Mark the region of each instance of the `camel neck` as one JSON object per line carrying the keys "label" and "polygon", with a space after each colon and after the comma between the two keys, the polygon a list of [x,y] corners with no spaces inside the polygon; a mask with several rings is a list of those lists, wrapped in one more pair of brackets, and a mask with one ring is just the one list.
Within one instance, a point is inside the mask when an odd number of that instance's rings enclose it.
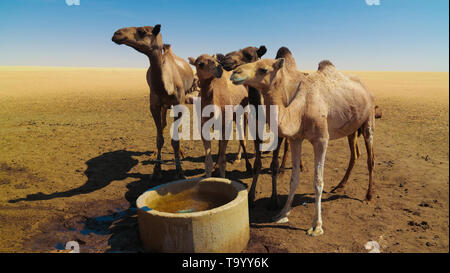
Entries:
{"label": "camel neck", "polygon": [[204,99],[209,98],[207,99],[212,99],[213,92],[212,92],[211,88],[212,82],[214,79],[212,76],[211,78],[203,79],[199,79],[200,91],[201,97]]}
{"label": "camel neck", "polygon": [[160,85],[158,84],[163,84],[162,73],[162,63],[163,65],[162,54],[161,49],[154,49],[150,51],[151,52],[147,55],[149,58],[151,70],[151,81],[150,81],[152,85],[155,84]]}

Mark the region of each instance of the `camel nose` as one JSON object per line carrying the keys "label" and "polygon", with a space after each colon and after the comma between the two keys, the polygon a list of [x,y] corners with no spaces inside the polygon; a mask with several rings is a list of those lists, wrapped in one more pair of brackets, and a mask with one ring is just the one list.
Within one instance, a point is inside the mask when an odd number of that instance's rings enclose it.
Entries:
{"label": "camel nose", "polygon": [[115,32],[112,38],[112,41],[115,42],[116,42],[120,40],[122,36],[122,32],[123,31],[119,30]]}

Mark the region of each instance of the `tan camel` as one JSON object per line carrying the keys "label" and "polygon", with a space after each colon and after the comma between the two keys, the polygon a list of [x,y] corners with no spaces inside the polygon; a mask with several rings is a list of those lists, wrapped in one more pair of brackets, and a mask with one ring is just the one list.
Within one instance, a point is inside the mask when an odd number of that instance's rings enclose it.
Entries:
{"label": "tan camel", "polygon": [[[166,125],[166,116],[167,110],[170,106],[184,103],[185,99],[185,92],[192,86],[194,75],[190,66],[184,59],[180,58],[174,54],[170,46],[165,48],[163,54],[163,47],[162,36],[160,33],[161,26],[159,24],[154,26],[134,27],[122,28],[115,32],[112,41],[120,45],[125,44],[148,56],[151,65],[147,72],[147,82],[150,88],[150,108],[157,130],[157,157],[152,178],[157,179],[161,178],[161,152],[164,142],[163,131]],[[180,142],[172,139],[171,142],[174,152],[177,177],[182,178],[184,177],[180,159]]]}
{"label": "tan camel", "polygon": [[[244,108],[248,103],[248,92],[246,87],[234,85],[230,80],[231,72],[223,71],[222,67],[218,62],[216,58],[207,54],[203,54],[196,59],[189,57],[190,64],[196,67],[200,85],[201,108],[203,113],[204,107],[208,105],[215,105],[219,107],[222,115],[222,138],[219,142],[218,167],[220,177],[225,177],[226,163],[226,151],[228,140],[225,139],[225,106],[230,105],[242,105]],[[211,142],[203,137],[202,133],[202,139],[205,150],[205,165],[206,177],[210,177],[213,169],[213,162],[211,154]],[[251,165],[247,156],[244,139],[239,141],[246,161],[247,172],[251,172]],[[206,121],[210,119],[209,117],[202,117],[202,128]],[[240,159],[240,148],[238,154],[238,159]],[[234,115],[233,120],[237,119]]]}
{"label": "tan camel", "polygon": [[321,211],[321,199],[323,188],[323,176],[326,152],[329,140],[339,139],[354,134],[360,128],[364,138],[368,155],[369,183],[366,199],[371,201],[373,193],[373,169],[374,165],[373,146],[373,134],[375,122],[375,112],[373,95],[357,78],[347,76],[337,71],[330,61],[321,61],[318,71],[304,78],[298,86],[296,96],[287,107],[283,101],[283,90],[291,88],[292,82],[296,83],[299,80],[293,78],[284,65],[285,59],[266,59],[243,65],[234,70],[231,79],[235,84],[246,84],[255,88],[260,91],[269,104],[278,106],[279,111],[278,122],[278,134],[289,138],[291,147],[292,165],[292,173],[290,183],[290,192],[284,207],[275,219],[279,222],[286,222],[299,181],[300,158],[302,142],[305,138],[313,144],[314,153],[315,172],[314,176],[315,198],[315,215],[312,227],[308,231],[308,235],[315,236],[323,234]]}

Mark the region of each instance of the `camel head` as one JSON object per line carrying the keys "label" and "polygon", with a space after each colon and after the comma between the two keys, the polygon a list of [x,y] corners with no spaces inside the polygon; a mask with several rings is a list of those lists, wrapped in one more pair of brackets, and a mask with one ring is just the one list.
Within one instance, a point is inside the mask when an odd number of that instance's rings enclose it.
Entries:
{"label": "camel head", "polygon": [[142,53],[147,55],[151,53],[152,50],[157,49],[163,49],[162,37],[160,31],[161,26],[159,24],[152,27],[153,26],[135,27],[129,27],[120,29],[115,32],[113,38],[112,36],[112,41],[119,45],[124,44],[133,48]]}
{"label": "camel head", "polygon": [[230,80],[236,85],[241,84],[245,84],[252,87],[262,91],[266,91],[270,89],[271,84],[277,73],[284,65],[284,58],[280,58],[278,59],[263,59],[255,62],[242,65],[233,70]]}
{"label": "camel head", "polygon": [[196,67],[197,74],[199,79],[201,80],[205,80],[210,79],[214,77],[217,78],[221,78],[223,73],[222,66],[218,61],[217,59],[209,55],[205,54],[204,54],[202,55],[201,55],[196,59],[189,57],[189,63],[194,66]]}
{"label": "camel head", "polygon": [[238,51],[234,51],[227,54],[225,56],[221,54],[217,54],[218,59],[223,66],[225,70],[230,71],[241,65],[257,61],[265,54],[267,50],[265,46],[263,45],[258,48],[256,47],[247,47]]}

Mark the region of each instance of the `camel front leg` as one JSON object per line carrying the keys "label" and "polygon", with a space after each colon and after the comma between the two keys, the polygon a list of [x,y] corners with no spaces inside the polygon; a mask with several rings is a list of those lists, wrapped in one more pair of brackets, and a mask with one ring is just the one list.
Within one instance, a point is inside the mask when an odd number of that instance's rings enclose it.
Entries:
{"label": "camel front leg", "polygon": [[218,155],[219,174],[220,177],[225,178],[226,164],[227,163],[226,158],[226,149],[228,141],[229,140],[227,140],[223,138],[222,140],[219,140],[220,153]]}
{"label": "camel front leg", "polygon": [[315,214],[312,227],[308,230],[307,234],[311,236],[318,236],[323,234],[322,224],[321,207],[321,201],[323,188],[324,184],[323,177],[325,160],[327,147],[328,143],[328,139],[322,138],[313,143],[314,150],[315,172],[314,177],[315,199]]}
{"label": "camel front leg", "polygon": [[261,162],[261,156],[260,145],[261,141],[260,141],[258,136],[257,135],[255,142],[254,140],[255,150],[255,160],[253,168],[253,177],[252,182],[248,196],[248,200],[249,204],[250,207],[254,207],[255,193],[258,180],[259,174],[261,170],[262,163]]}
{"label": "camel front leg", "polygon": [[275,210],[280,208],[277,191],[277,180],[279,169],[279,152],[281,148],[283,139],[284,138],[278,138],[278,143],[277,147],[273,152],[272,161],[270,166],[271,170],[272,178],[272,192],[271,199],[269,207],[269,209]]}
{"label": "camel front leg", "polygon": [[301,140],[291,140],[290,143],[291,149],[292,171],[290,182],[290,191],[286,202],[281,212],[276,215],[276,216],[272,219],[278,223],[285,223],[289,221],[287,217],[290,211],[293,199],[299,183],[300,163],[300,159],[302,143]]}
{"label": "camel front leg", "polygon": [[205,176],[208,177],[206,178],[211,177],[213,166],[213,161],[211,153],[211,141],[202,138],[203,146],[204,144],[205,154]]}
{"label": "camel front leg", "polygon": [[152,180],[157,180],[162,178],[161,173],[161,151],[164,144],[163,129],[165,128],[162,126],[166,124],[164,123],[163,125],[161,118],[162,108],[164,108],[160,105],[158,105],[154,104],[156,105],[151,105],[150,108],[154,121],[157,131],[157,156],[152,176]]}
{"label": "camel front leg", "polygon": [[[176,168],[176,177],[180,179],[184,179],[185,177],[182,169],[180,157],[180,142],[181,141],[172,139],[171,142],[173,148],[175,164]],[[174,117],[174,121],[178,119],[178,118],[182,118],[182,113],[179,113],[178,117]]]}

